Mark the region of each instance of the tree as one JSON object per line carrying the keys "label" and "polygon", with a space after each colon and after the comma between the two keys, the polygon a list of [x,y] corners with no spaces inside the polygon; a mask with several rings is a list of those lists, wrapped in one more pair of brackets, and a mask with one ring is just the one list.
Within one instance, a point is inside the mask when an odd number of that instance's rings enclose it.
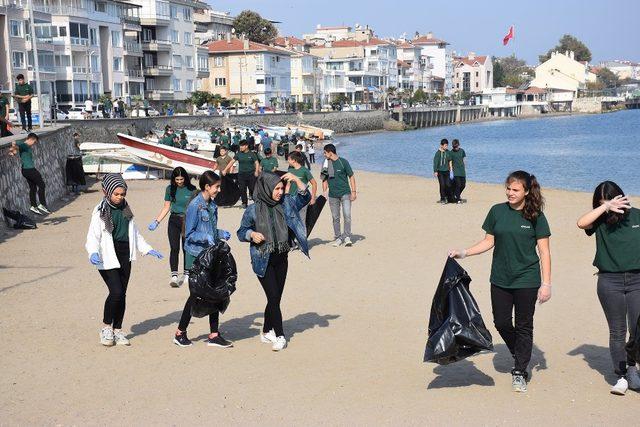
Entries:
{"label": "tree", "polygon": [[332,109],[335,110],[341,110],[343,105],[349,102],[349,99],[345,94],[339,93],[334,98],[331,103]]}
{"label": "tree", "polygon": [[517,58],[515,55],[505,57],[492,59],[493,65],[494,83],[494,87],[504,87],[509,86],[514,87],[518,87],[526,81],[525,74],[531,74],[531,69],[527,66],[525,61]]}
{"label": "tree", "polygon": [[276,38],[278,33],[276,28],[270,21],[263,18],[256,12],[249,10],[244,10],[233,20],[233,27],[237,35],[243,34],[250,40],[258,43],[269,44]]}
{"label": "tree", "polygon": [[210,92],[202,91],[195,91],[191,93],[190,97],[186,99],[186,103],[194,106],[197,108],[199,108],[206,103],[210,102],[212,98],[212,94]]}
{"label": "tree", "polygon": [[574,51],[574,59],[577,61],[584,61],[588,62],[592,60],[592,55],[588,47],[582,42],[575,37],[569,34],[565,34],[559,41],[558,45],[551,49],[544,55],[540,55],[539,58],[540,63],[547,61],[551,57],[551,53],[555,51],[562,53],[569,51]]}
{"label": "tree", "polygon": [[598,70],[596,74],[598,83],[599,82],[606,88],[616,87],[619,82],[617,75],[607,68],[605,67]]}
{"label": "tree", "polygon": [[411,99],[412,103],[426,103],[428,99],[428,95],[424,92],[422,88],[418,88],[414,93]]}

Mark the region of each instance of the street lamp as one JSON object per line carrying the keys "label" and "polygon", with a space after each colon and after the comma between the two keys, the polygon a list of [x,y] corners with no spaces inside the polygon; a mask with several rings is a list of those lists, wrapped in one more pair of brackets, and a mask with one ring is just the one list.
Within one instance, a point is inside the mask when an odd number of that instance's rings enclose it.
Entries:
{"label": "street lamp", "polygon": [[35,32],[34,15],[34,11],[33,7],[32,0],[29,0],[29,17],[31,33],[31,46],[33,54],[34,62],[34,72],[36,83],[36,91],[38,99],[39,123],[41,130],[44,126],[44,120],[42,106],[41,87],[39,71],[38,51],[37,46],[37,37]]}

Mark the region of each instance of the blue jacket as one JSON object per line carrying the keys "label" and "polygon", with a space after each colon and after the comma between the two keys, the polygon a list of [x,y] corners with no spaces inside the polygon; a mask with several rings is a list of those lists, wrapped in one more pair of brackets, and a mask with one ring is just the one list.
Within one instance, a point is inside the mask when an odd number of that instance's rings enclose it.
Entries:
{"label": "blue jacket", "polygon": [[223,230],[217,229],[217,223],[218,217],[217,206],[213,200],[206,202],[201,193],[191,201],[187,208],[185,222],[185,239],[184,250],[194,256],[198,256],[202,250],[216,243],[221,237]]}
{"label": "blue jacket", "polygon": [[[301,251],[309,258],[309,252],[305,225],[302,221],[299,212],[303,207],[309,203],[311,196],[308,190],[291,195],[287,194],[283,196],[283,204],[286,223],[295,236]],[[255,231],[256,217],[256,211],[255,204],[251,204],[246,210],[243,216],[240,227],[237,232],[237,236],[240,241],[246,242],[250,242],[250,253],[251,261],[254,273],[259,277],[264,277],[270,257],[269,253],[263,254],[260,252],[257,245],[251,241],[251,233]],[[291,237],[289,244],[293,243]]]}

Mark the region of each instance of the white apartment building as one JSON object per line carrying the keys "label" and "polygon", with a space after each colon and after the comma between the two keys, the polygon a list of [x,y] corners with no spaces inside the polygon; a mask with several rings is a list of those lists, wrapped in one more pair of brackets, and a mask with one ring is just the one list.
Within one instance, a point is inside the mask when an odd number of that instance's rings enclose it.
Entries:
{"label": "white apartment building", "polygon": [[[424,63],[433,65],[429,74],[433,77],[431,91],[441,93],[447,96],[451,96],[453,89],[453,58],[452,53],[448,47],[449,43],[443,40],[435,38],[430,31],[426,36],[418,36],[411,41],[411,43],[421,48],[421,54],[424,58]],[[441,88],[439,82],[445,82]]]}
{"label": "white apartment building", "polygon": [[401,40],[396,43],[397,54],[399,67],[398,70],[399,76],[398,85],[398,89],[403,90],[409,90],[412,92],[420,88],[426,92],[430,91],[431,64],[428,56],[423,56],[421,48],[404,40]]}
{"label": "white apartment building", "polygon": [[210,41],[223,40],[232,36],[232,33],[234,17],[228,12],[222,12],[213,10],[203,5],[195,8],[193,17],[196,27],[195,31],[197,32],[202,43]]}
{"label": "white apartment building", "polygon": [[636,63],[631,61],[623,60],[613,60],[599,63],[599,67],[605,67],[609,69],[620,79],[625,79],[640,80],[640,63]]}
{"label": "white apartment building", "polygon": [[464,92],[473,93],[479,93],[493,88],[493,66],[491,58],[487,56],[478,56],[471,52],[465,57],[454,57],[454,74],[453,79],[454,89],[454,93]]}

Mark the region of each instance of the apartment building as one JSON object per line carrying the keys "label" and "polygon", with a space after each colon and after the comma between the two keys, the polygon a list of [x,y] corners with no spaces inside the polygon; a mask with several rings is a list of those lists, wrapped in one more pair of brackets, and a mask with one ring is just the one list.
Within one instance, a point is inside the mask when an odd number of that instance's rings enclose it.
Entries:
{"label": "apartment building", "polygon": [[320,46],[330,42],[345,40],[365,41],[374,37],[374,31],[367,25],[363,26],[357,23],[354,30],[349,26],[338,26],[322,27],[321,25],[317,25],[315,33],[302,35],[305,43]]}
{"label": "apartment building", "polygon": [[431,84],[431,92],[437,93],[441,93],[446,96],[450,96],[453,91],[453,56],[448,47],[449,43],[436,37],[430,32],[423,36],[418,34],[411,42],[412,44],[420,47],[424,63],[432,65],[428,72],[429,76],[425,75],[424,78],[430,78]]}
{"label": "apartment building", "polygon": [[320,97],[320,91],[322,74],[318,64],[320,58],[308,52],[308,45],[304,40],[291,36],[279,37],[275,38],[274,45],[291,52],[291,101],[296,103],[301,102],[317,106],[314,101],[318,101]]}
{"label": "apartment building", "polygon": [[420,88],[426,92],[431,91],[431,73],[432,65],[428,56],[422,55],[422,49],[418,46],[414,45],[406,40],[398,40],[396,44],[398,63],[398,89],[403,90],[408,90],[412,92]]}
{"label": "apartment building", "polygon": [[485,89],[493,89],[493,66],[491,58],[487,56],[478,56],[471,52],[465,57],[454,57],[454,75],[453,77],[454,93],[466,92],[469,93],[480,93],[485,91]]}
{"label": "apartment building", "polygon": [[218,40],[223,40],[233,35],[233,25],[234,17],[228,12],[222,12],[213,10],[203,5],[195,7],[193,16],[195,25],[195,30],[199,35],[201,43]]}
{"label": "apartment building", "polygon": [[529,85],[547,90],[550,94],[549,101],[569,103],[577,96],[578,91],[586,88],[587,83],[596,81],[596,75],[589,70],[588,64],[575,60],[574,56],[574,52],[569,51],[564,53],[558,52],[552,52],[549,59],[535,68],[535,77]]}
{"label": "apartment building", "polygon": [[610,61],[605,61],[600,63],[598,67],[607,68],[613,72],[621,80],[625,79],[640,80],[640,63],[638,63],[626,60],[614,60]]}
{"label": "apartment building", "polygon": [[239,99],[242,105],[272,106],[281,105],[291,98],[291,51],[277,47],[229,37],[225,40],[214,41],[207,43],[209,55],[209,66],[210,74],[208,78],[203,80],[203,89],[228,99]]}

